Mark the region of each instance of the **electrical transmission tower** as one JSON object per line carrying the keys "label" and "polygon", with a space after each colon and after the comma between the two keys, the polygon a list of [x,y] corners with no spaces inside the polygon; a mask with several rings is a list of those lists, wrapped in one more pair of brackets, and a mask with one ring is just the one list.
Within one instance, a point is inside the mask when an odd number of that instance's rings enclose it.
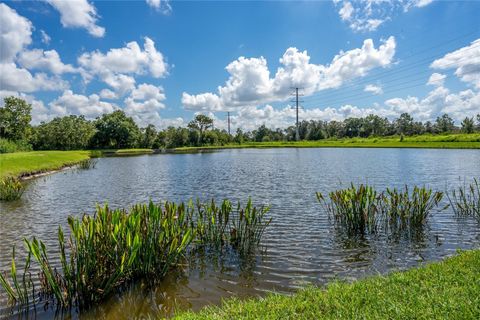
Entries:
{"label": "electrical transmission tower", "polygon": [[294,96],[295,94],[295,100],[292,100],[292,102],[295,102],[296,116],[296,133],[295,137],[296,141],[298,141],[300,140],[299,129],[299,108],[301,108],[299,104],[300,102],[304,102],[299,100],[299,96],[304,96],[301,94],[299,94],[299,89],[298,87],[294,87],[295,91]]}
{"label": "electrical transmission tower", "polygon": [[228,128],[228,134],[231,135],[230,124],[231,123],[230,118],[230,113],[228,110],[227,114]]}

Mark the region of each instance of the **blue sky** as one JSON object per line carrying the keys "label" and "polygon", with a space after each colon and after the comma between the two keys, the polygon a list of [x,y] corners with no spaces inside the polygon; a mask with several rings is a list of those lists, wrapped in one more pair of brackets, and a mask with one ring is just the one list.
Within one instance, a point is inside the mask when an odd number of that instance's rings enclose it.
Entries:
{"label": "blue sky", "polygon": [[249,129],[262,124],[272,127],[284,127],[293,123],[294,113],[290,106],[291,87],[302,87],[303,98],[302,119],[340,120],[350,116],[363,116],[374,113],[393,119],[403,112],[408,112],[423,121],[435,119],[439,114],[447,112],[457,120],[480,113],[480,39],[480,2],[411,0],[399,1],[310,1],[306,2],[276,1],[251,2],[243,1],[129,1],[48,0],[44,1],[3,1],[0,7],[1,23],[0,96],[21,95],[33,104],[34,122],[46,121],[56,116],[79,114],[92,118],[119,108],[123,109],[141,125],[152,123],[159,127],[184,125],[198,112],[207,113],[216,119],[216,125],[223,128],[226,111],[232,111],[234,126]]}

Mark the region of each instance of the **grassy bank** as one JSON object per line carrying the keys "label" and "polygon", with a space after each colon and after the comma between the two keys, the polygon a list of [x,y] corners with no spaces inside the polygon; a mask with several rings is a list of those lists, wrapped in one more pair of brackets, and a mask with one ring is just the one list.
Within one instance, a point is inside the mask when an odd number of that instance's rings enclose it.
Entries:
{"label": "grassy bank", "polygon": [[399,136],[373,138],[357,138],[333,140],[303,141],[283,141],[261,142],[246,142],[242,144],[231,144],[223,146],[184,147],[174,149],[180,152],[208,149],[252,148],[280,148],[284,147],[305,148],[334,147],[347,147],[384,148],[438,148],[461,149],[480,149],[480,134],[475,134],[461,134],[439,135],[424,135],[408,137],[404,137],[403,142]]}
{"label": "grassy bank", "polygon": [[310,288],[300,291],[292,296],[276,295],[270,295],[263,299],[254,299],[242,302],[236,299],[227,299],[221,307],[209,307],[198,313],[188,313],[180,314],[176,319],[480,319],[480,250],[473,250],[464,252],[440,262],[430,264],[404,272],[397,272],[384,276],[375,276],[349,284],[337,282],[329,285],[325,288]]}
{"label": "grassy bank", "polygon": [[88,151],[35,151],[31,152],[25,152],[0,154],[0,177],[11,176],[23,176],[60,169],[67,166],[72,165],[89,158],[90,152]]}

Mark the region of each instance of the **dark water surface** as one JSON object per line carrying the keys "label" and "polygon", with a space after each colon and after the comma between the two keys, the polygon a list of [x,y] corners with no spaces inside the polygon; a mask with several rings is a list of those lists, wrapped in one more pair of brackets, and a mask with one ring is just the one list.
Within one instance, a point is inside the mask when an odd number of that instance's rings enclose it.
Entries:
{"label": "dark water surface", "polygon": [[[335,278],[350,280],[395,269],[405,269],[427,261],[437,260],[454,253],[459,248],[479,247],[480,241],[480,226],[472,219],[458,219],[450,209],[435,214],[430,218],[427,228],[415,237],[394,239],[381,236],[352,240],[344,236],[334,228],[315,198],[315,191],[328,192],[346,186],[351,182],[372,184],[379,188],[409,185],[426,185],[437,190],[449,190],[480,175],[480,150],[376,149],[261,149],[225,150],[211,153],[193,154],[171,154],[99,159],[96,168],[91,170],[69,170],[31,181],[21,200],[9,203],[0,203],[0,270],[6,270],[9,264],[12,245],[23,248],[22,238],[34,236],[44,240],[53,254],[57,248],[57,225],[66,226],[68,215],[79,215],[84,212],[93,212],[96,203],[108,202],[111,207],[127,207],[136,203],[151,200],[187,201],[192,198],[240,201],[245,203],[250,195],[256,205],[270,204],[273,221],[262,240],[267,251],[247,261],[239,260],[233,253],[220,257],[204,257],[182,272],[172,273],[159,285],[153,287],[138,283],[93,310],[78,315],[74,309],[67,315],[56,314],[50,309],[44,310],[42,305],[23,317],[49,318],[54,317],[124,319],[151,315],[158,316],[171,314],[172,310],[190,308],[196,310],[208,304],[218,304],[222,298],[234,295],[239,297],[260,296],[270,291],[289,293],[310,283],[323,284]],[[0,318],[10,315],[5,296],[0,292]]]}

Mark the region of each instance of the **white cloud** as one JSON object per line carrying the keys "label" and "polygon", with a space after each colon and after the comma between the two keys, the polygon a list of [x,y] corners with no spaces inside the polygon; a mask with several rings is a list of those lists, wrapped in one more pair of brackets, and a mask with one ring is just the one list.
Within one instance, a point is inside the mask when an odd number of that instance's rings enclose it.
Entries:
{"label": "white cloud", "polygon": [[218,87],[218,94],[208,92],[196,95],[192,95],[185,92],[182,95],[182,102],[185,108],[192,110],[215,111],[223,111],[246,106],[251,106],[278,101],[286,100],[291,95],[291,87],[302,87],[304,92],[308,95],[320,90],[340,87],[343,83],[352,79],[366,75],[369,71],[377,67],[385,67],[392,63],[396,45],[394,37],[390,37],[377,50],[371,39],[365,40],[362,47],[345,52],[341,52],[335,56],[329,65],[318,65],[310,63],[310,57],[306,51],[301,52],[296,48],[288,48],[280,60],[281,67],[277,69],[275,76],[271,78],[266,59],[262,57],[258,58],[249,58],[241,57],[229,64],[226,69],[230,76],[225,85]]}
{"label": "white cloud", "polygon": [[96,24],[98,17],[95,6],[87,1],[89,0],[45,0],[50,4],[60,13],[61,22],[64,27],[77,28],[85,28],[93,37],[103,37],[105,33],[105,29]]}
{"label": "white cloud", "polygon": [[45,43],[43,44],[49,45],[51,40],[51,38],[44,30],[40,30],[41,35],[41,39],[42,43]]}
{"label": "white cloud", "polygon": [[82,54],[78,59],[78,63],[82,68],[82,76],[86,82],[90,81],[94,76],[97,76],[103,81],[113,88],[121,95],[134,88],[135,84],[135,80],[131,75],[142,75],[149,74],[156,78],[165,77],[168,73],[168,64],[166,63],[162,53],[156,50],[154,41],[146,36],[143,50],[136,41],[127,43],[125,47],[111,49],[105,54],[99,51],[95,51]]}
{"label": "white cloud", "polygon": [[443,57],[434,61],[431,65],[431,68],[438,69],[456,69],[454,74],[463,81],[471,84],[478,89],[480,89],[480,39],[477,39],[467,46],[447,54]]}
{"label": "white cloud", "polygon": [[62,95],[50,103],[49,104],[51,112],[57,116],[63,116],[72,114],[79,115],[83,115],[87,118],[92,119],[103,114],[112,112],[118,108],[115,104],[107,102],[101,101],[98,95],[94,94],[87,96],[79,94],[75,94],[70,90],[65,90]]}
{"label": "white cloud", "polygon": [[118,97],[115,92],[114,92],[109,89],[102,89],[99,94],[100,97],[106,99],[117,99]]}
{"label": "white cloud", "polygon": [[64,64],[61,60],[59,54],[54,50],[44,51],[41,49],[34,49],[21,52],[17,61],[24,67],[31,70],[35,69],[47,71],[57,74],[77,72],[77,71],[72,65],[68,64]]}
{"label": "white cloud", "polygon": [[0,63],[5,62],[12,62],[17,54],[19,52],[25,47],[31,43],[32,24],[29,20],[17,14],[17,12],[5,4],[0,2]]}
{"label": "white cloud", "polygon": [[364,89],[365,92],[369,92],[373,94],[378,95],[383,94],[383,90],[381,86],[377,85],[369,84],[367,84]]}
{"label": "white cloud", "polygon": [[2,90],[30,92],[45,90],[45,91],[66,89],[68,87],[68,83],[57,77],[50,77],[44,73],[39,73],[32,75],[27,69],[19,68],[13,63],[0,63],[0,82]]}
{"label": "white cloud", "polygon": [[172,9],[171,5],[169,0],[146,0],[146,3],[151,7],[160,12],[164,14],[168,14],[171,13]]}
{"label": "white cloud", "polygon": [[129,115],[141,126],[145,126],[149,124],[153,124],[160,127],[162,124],[162,119],[159,112],[160,110],[166,108],[163,102],[166,98],[165,94],[162,87],[159,87],[149,84],[144,83],[137,86],[124,101],[125,105],[125,112]]}
{"label": "white cloud", "polygon": [[439,86],[443,86],[446,75],[438,73],[433,73],[429,78],[428,82],[426,83],[429,85]]}
{"label": "white cloud", "polygon": [[348,23],[350,28],[356,32],[361,32],[374,31],[382,24],[401,12],[407,12],[413,7],[424,7],[431,3],[434,0],[397,0],[393,1],[387,0],[376,0],[354,1],[344,1],[334,0],[333,2],[338,9],[338,13],[342,21]]}

